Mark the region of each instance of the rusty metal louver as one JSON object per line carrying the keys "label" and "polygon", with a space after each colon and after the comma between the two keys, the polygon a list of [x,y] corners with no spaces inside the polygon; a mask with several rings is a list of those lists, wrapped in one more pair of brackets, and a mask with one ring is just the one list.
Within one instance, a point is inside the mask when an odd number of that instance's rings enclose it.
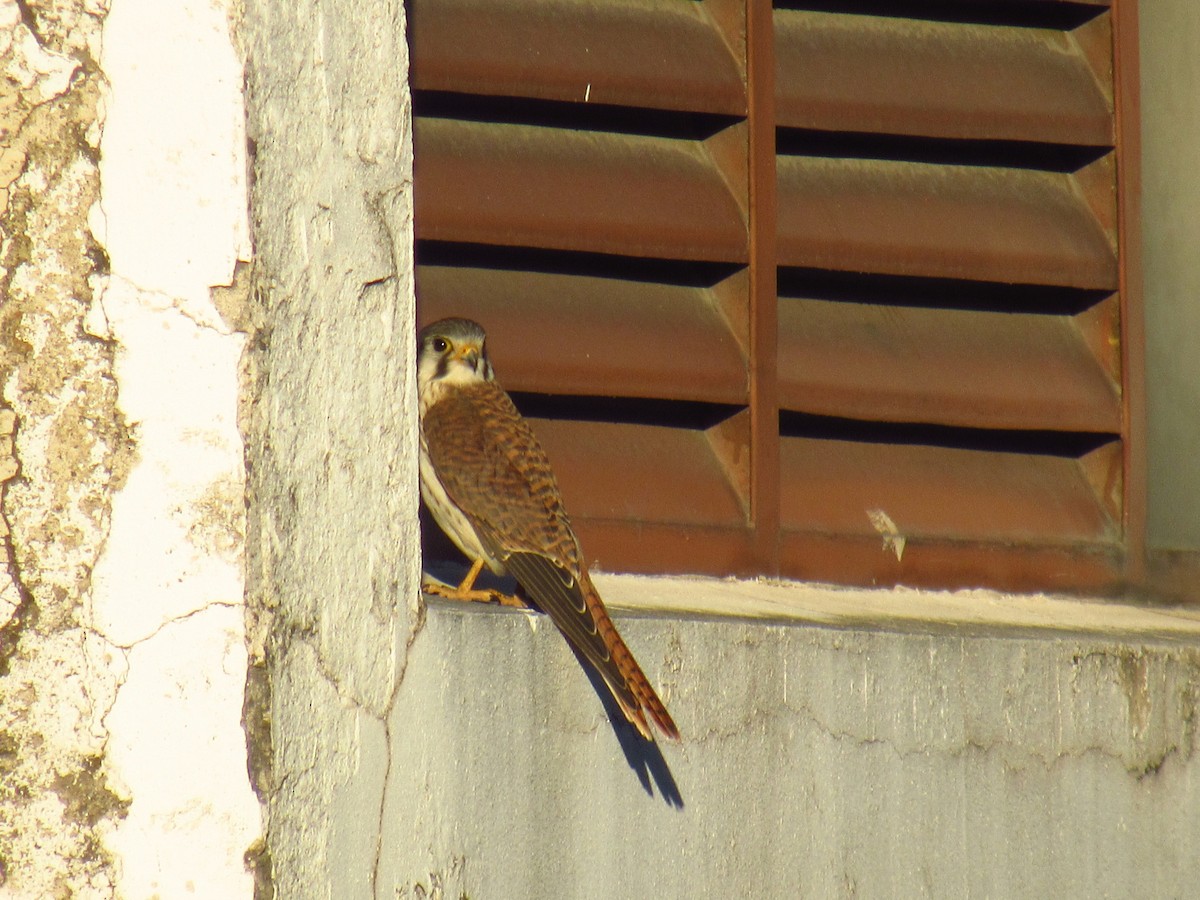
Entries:
{"label": "rusty metal louver", "polygon": [[548,447],[586,551],[605,570],[787,576],[855,583],[1113,589],[1127,580],[1139,549],[1141,480],[1127,333],[1139,312],[1125,282],[1121,226],[1135,211],[1119,189],[1127,149],[1119,139],[1120,82],[1137,74],[1113,65],[1130,13],[1103,2],[791,2],[774,6],[754,0],[410,0],[416,167],[417,286],[421,319],[466,314],[484,323],[498,372]]}

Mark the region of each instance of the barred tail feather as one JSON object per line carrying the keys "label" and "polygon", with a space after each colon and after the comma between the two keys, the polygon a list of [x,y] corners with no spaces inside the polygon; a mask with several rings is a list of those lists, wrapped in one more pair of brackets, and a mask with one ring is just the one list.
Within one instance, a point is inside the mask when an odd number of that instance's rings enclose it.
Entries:
{"label": "barred tail feather", "polygon": [[[598,630],[609,650],[612,660],[623,681],[623,690],[609,682],[609,687],[629,722],[648,740],[655,740],[647,721],[646,713],[665,737],[679,741],[680,734],[668,711],[617,630],[586,572],[580,580],[587,605],[594,618]],[[634,702],[629,702],[630,695]]]}
{"label": "barred tail feather", "polygon": [[674,740],[680,740],[680,733],[664,705],[640,669],[634,662],[635,668],[627,678],[627,682],[641,704],[644,711],[649,713],[650,717],[665,737]]}

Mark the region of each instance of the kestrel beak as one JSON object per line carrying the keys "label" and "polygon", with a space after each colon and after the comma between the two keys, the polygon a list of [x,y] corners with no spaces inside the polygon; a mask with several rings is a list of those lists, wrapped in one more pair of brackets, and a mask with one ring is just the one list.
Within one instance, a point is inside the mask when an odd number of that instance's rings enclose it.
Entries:
{"label": "kestrel beak", "polygon": [[480,348],[472,344],[464,344],[457,348],[452,355],[452,359],[462,359],[466,361],[472,369],[476,368],[481,355]]}

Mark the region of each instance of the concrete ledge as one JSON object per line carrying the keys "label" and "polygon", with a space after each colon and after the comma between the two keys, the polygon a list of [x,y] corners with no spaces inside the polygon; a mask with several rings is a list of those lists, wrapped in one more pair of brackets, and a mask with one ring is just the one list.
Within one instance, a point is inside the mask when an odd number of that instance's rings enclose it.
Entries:
{"label": "concrete ledge", "polygon": [[[981,596],[829,591],[780,586],[606,577],[599,584],[615,608],[635,600],[643,611],[617,615],[622,631],[669,706],[685,737],[681,744],[647,747],[607,718],[601,699],[548,619],[520,612],[431,600],[388,719],[391,754],[376,893],[404,897],[1007,897],[1186,896],[1200,881],[1200,769],[1195,751],[1200,709],[1200,663],[1195,616],[1044,598],[981,602]],[[669,605],[723,604],[747,592],[759,616],[786,606],[790,617],[727,619],[663,613]],[[1140,631],[1117,635],[1118,622]],[[865,621],[890,603],[879,621]]]}
{"label": "concrete ledge", "polygon": [[842,627],[857,627],[938,633],[980,634],[1014,632],[1058,638],[1068,634],[1116,637],[1120,639],[1175,642],[1200,646],[1200,606],[1139,606],[1109,601],[1048,595],[1014,595],[985,590],[938,592],[902,588],[871,590],[771,580],[743,581],[696,578],[665,578],[592,574],[608,606],[633,610],[791,621]]}

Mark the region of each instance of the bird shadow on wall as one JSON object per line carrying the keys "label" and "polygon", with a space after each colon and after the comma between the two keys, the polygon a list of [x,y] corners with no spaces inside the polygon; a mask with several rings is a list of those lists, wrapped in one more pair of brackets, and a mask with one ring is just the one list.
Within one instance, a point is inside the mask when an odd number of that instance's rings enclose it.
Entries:
{"label": "bird shadow on wall", "polygon": [[644,739],[627,720],[599,673],[584,659],[579,651],[567,642],[603,705],[618,742],[627,762],[648,794],[653,795],[656,784],[660,796],[667,805],[680,810],[684,808],[684,799],[658,743]]}

